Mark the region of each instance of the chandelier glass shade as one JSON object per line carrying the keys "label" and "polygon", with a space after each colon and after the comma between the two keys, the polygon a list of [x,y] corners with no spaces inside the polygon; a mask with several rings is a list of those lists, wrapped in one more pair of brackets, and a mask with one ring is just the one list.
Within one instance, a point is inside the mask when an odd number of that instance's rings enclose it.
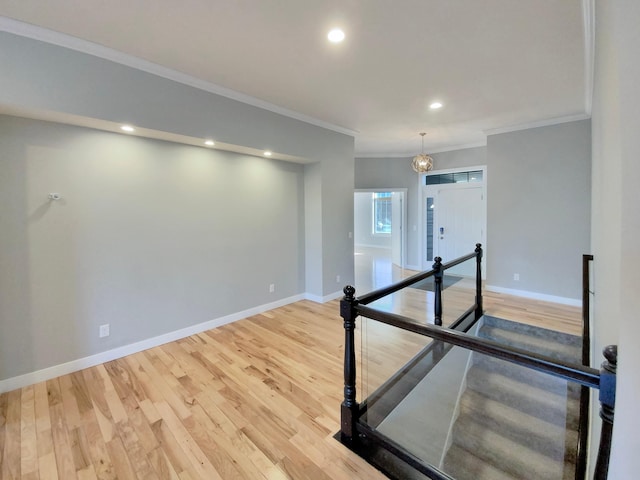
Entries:
{"label": "chandelier glass shade", "polygon": [[422,154],[417,155],[413,158],[412,163],[412,167],[415,172],[420,173],[425,173],[433,169],[433,159],[428,155],[422,153]]}
{"label": "chandelier glass shade", "polygon": [[427,133],[420,133],[422,140],[422,153],[415,156],[412,161],[412,167],[415,172],[420,173],[425,173],[433,169],[433,161],[432,157],[424,153],[424,137]]}

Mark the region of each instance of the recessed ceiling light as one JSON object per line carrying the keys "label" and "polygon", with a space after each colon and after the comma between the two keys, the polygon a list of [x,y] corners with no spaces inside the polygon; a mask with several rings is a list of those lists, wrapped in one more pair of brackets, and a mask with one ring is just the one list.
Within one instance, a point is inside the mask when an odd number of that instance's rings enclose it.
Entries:
{"label": "recessed ceiling light", "polygon": [[123,125],[120,127],[122,131],[128,132],[133,132],[136,130],[130,125]]}
{"label": "recessed ceiling light", "polygon": [[212,140],[206,140],[204,143],[205,145],[210,146],[214,146],[215,144],[216,143]]}
{"label": "recessed ceiling light", "polygon": [[339,43],[343,41],[345,37],[345,35],[344,31],[338,28],[336,28],[329,31],[328,36],[327,35],[329,41],[333,43]]}
{"label": "recessed ceiling light", "polygon": [[269,157],[272,156],[272,152],[270,151],[264,151],[263,155],[264,153],[264,157],[265,156]]}
{"label": "recessed ceiling light", "polygon": [[439,102],[432,102],[434,103],[430,104],[430,109],[439,109],[443,107],[443,104]]}

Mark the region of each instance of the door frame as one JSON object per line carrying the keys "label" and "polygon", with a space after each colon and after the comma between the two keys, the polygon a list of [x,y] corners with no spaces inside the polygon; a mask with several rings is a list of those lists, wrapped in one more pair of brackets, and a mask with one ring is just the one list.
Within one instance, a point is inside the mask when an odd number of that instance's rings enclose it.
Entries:
{"label": "door frame", "polygon": [[[425,207],[427,198],[434,189],[451,188],[451,189],[468,187],[473,184],[468,183],[460,184],[450,184],[426,185],[426,176],[440,174],[457,173],[471,171],[483,171],[483,180],[474,184],[482,187],[482,208],[483,216],[481,241],[483,250],[482,271],[482,278],[486,278],[487,226],[487,165],[435,170],[419,176],[419,228],[419,256],[423,270],[430,270],[434,261],[428,261],[426,257],[426,216]],[[472,251],[470,246],[469,254]]]}
{"label": "door frame", "polygon": [[[401,225],[401,238],[400,242],[402,251],[401,258],[402,265],[398,265],[402,268],[405,268],[407,260],[407,220],[408,188],[366,188],[364,189],[354,189],[354,193],[395,192],[403,193],[404,200],[401,208],[402,212]],[[354,229],[355,227],[355,216],[354,218]]]}

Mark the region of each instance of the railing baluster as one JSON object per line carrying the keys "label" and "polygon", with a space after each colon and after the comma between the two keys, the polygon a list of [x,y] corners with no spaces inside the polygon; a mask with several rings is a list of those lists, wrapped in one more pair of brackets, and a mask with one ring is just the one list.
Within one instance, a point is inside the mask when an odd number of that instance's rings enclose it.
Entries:
{"label": "railing baluster", "polygon": [[482,282],[481,263],[483,255],[482,245],[477,242],[475,251],[476,253],[476,302],[475,319],[478,320],[483,314]]}
{"label": "railing baluster", "polygon": [[435,263],[433,264],[434,276],[434,324],[440,326],[442,325],[442,287],[443,277],[444,273],[442,269],[442,260],[439,256],[434,259]]}
{"label": "railing baluster", "polygon": [[355,307],[357,303],[355,296],[355,287],[348,285],[342,290],[345,294],[340,303],[340,312],[344,321],[345,337],[344,364],[344,399],[341,405],[341,439],[343,443],[353,445],[357,442],[356,425],[359,406],[356,400],[356,370],[355,347],[355,321],[357,314]]}
{"label": "railing baluster", "polygon": [[602,420],[602,425],[600,442],[594,475],[594,480],[607,480],[611,446],[615,404],[616,377],[617,361],[617,345],[608,345],[603,351],[606,361],[602,363],[600,378],[600,391],[599,398],[601,405],[600,416]]}

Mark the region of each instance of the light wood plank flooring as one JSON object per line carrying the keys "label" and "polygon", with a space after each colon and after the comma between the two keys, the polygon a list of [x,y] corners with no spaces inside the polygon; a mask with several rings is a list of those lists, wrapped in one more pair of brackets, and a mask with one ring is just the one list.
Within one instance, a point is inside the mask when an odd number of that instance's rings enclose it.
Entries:
{"label": "light wood plank flooring", "polygon": [[[324,305],[303,301],[95,367],[0,395],[0,479],[9,479],[259,479],[382,479],[387,478],[331,438],[339,428],[339,407],[342,397],[344,334],[336,300]],[[579,332],[579,309],[487,293],[484,303],[489,314],[574,333]],[[403,358],[426,343],[423,338],[398,334],[387,339],[377,361],[390,369],[394,358]],[[390,372],[380,368],[380,377]]]}

